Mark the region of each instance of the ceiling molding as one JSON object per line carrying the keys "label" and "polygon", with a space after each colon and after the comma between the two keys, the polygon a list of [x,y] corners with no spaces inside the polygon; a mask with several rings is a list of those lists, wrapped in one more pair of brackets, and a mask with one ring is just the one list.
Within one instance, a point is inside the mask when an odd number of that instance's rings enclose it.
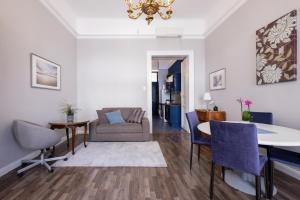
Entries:
{"label": "ceiling molding", "polygon": [[219,15],[219,16],[215,18],[214,22],[210,23],[212,24],[207,24],[207,28],[203,36],[205,38],[209,36],[212,33],[220,26],[232,15],[242,6],[249,0],[241,0],[237,2],[239,3],[235,3],[229,10],[225,11],[226,12]]}
{"label": "ceiling molding", "polygon": [[[51,3],[48,2],[48,0],[39,0],[42,5],[59,21],[73,36],[77,38],[78,35],[76,29],[76,25],[71,25],[71,23],[64,17],[53,7]],[[76,24],[76,20],[75,18],[75,22]]]}
{"label": "ceiling molding", "polygon": [[[117,24],[117,27],[125,27],[122,25],[126,24],[124,19],[115,19],[111,21],[109,18],[105,19],[100,18],[94,21],[97,26],[93,25],[89,20],[78,18],[62,0],[39,0],[44,6],[72,35],[78,39],[144,39],[167,38],[174,38],[176,37],[169,35],[160,38],[155,32],[153,27],[150,29],[145,28],[141,22],[135,21],[138,23],[128,25],[129,30],[128,33],[124,33],[119,34],[114,28],[110,30],[106,29],[101,34],[101,29],[96,27],[106,27],[113,22]],[[243,5],[249,0],[237,0],[229,6],[224,7],[223,3],[217,4],[215,10],[213,10],[211,14],[203,20],[199,19],[173,19],[167,26],[175,26],[177,25],[184,30],[179,36],[178,34],[176,38],[186,39],[205,39]],[[82,22],[87,22],[87,24],[83,24]],[[104,24],[103,20],[106,20]],[[194,24],[200,24],[197,26]],[[135,31],[132,27],[135,27]]]}
{"label": "ceiling molding", "polygon": [[203,35],[184,35],[181,37],[171,37],[173,36],[167,37],[169,36],[161,37],[156,37],[158,36],[154,34],[144,35],[139,35],[135,34],[129,35],[131,34],[125,35],[113,35],[111,34],[107,35],[101,34],[97,35],[93,35],[85,34],[87,35],[82,34],[78,34],[77,37],[77,39],[159,39],[168,39],[172,38],[183,39],[205,39]]}

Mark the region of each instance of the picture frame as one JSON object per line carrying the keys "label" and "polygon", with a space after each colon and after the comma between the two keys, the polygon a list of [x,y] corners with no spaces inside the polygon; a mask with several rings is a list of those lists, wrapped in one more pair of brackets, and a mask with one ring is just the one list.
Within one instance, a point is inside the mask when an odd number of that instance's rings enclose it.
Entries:
{"label": "picture frame", "polygon": [[209,87],[211,91],[216,90],[222,90],[226,89],[226,69],[224,68],[210,73],[209,76]]}
{"label": "picture frame", "polygon": [[34,88],[38,88],[54,90],[61,90],[61,66],[51,61],[33,53],[30,54],[31,62],[31,87]]}

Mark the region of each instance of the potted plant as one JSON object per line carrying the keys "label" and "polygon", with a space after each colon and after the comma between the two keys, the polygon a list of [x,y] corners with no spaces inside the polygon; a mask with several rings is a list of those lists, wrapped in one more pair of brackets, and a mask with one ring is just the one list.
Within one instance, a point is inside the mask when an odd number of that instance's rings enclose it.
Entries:
{"label": "potted plant", "polygon": [[74,105],[69,104],[65,104],[65,106],[63,108],[63,113],[66,114],[67,118],[67,122],[74,122],[74,116],[78,109],[74,107],[72,106]]}
{"label": "potted plant", "polygon": [[[253,103],[251,100],[247,99],[243,100],[241,97],[240,99],[236,100],[240,103],[241,109],[242,120],[245,121],[250,121],[250,108]],[[243,105],[247,106],[247,110],[245,110],[243,109]]]}

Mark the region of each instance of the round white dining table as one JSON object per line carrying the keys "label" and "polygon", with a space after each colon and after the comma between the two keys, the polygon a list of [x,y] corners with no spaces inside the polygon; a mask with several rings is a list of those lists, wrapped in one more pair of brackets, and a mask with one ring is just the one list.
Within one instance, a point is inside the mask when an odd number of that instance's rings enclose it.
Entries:
{"label": "round white dining table", "polygon": [[[273,146],[282,147],[295,147],[300,146],[300,130],[293,129],[285,127],[274,125],[254,123],[257,128],[258,140],[258,144],[263,146],[270,147],[275,147]],[[234,188],[251,195],[255,195],[255,188],[254,183],[255,181],[254,176],[245,173],[233,171],[226,170],[225,175],[225,182]],[[198,125],[199,131],[208,135],[211,135],[210,125],[209,122],[205,122]],[[252,122],[238,121],[226,121],[232,123],[250,123]],[[274,195],[278,192],[274,186],[273,195]],[[262,188],[262,192],[265,192],[265,188],[263,186]],[[264,180],[262,179],[262,187],[264,184]]]}

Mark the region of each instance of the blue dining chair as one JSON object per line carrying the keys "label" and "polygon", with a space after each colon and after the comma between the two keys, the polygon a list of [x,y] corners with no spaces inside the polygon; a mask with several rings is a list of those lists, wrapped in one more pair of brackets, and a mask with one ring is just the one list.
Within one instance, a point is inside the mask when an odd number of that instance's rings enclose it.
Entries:
{"label": "blue dining chair", "polygon": [[273,124],[273,114],[269,112],[250,112],[250,122],[258,123],[269,124]]}
{"label": "blue dining chair", "polygon": [[200,123],[197,116],[196,112],[190,112],[185,114],[188,122],[191,135],[191,140],[190,159],[190,171],[192,168],[193,148],[193,145],[196,144],[198,145],[198,162],[200,158],[201,145],[210,146],[211,146],[211,142],[210,138],[206,138],[202,136],[201,136],[200,132],[197,127]]}
{"label": "blue dining chair", "polygon": [[269,179],[270,184],[269,191],[270,196],[269,199],[272,199],[272,197],[274,185],[274,162],[275,161],[288,165],[295,167],[300,168],[300,153],[298,153],[282,149],[276,148],[271,148],[270,151],[269,159],[271,160],[271,164],[269,177],[270,181]]}
{"label": "blue dining chair", "polygon": [[255,125],[251,124],[231,123],[225,122],[211,121],[210,124],[211,133],[212,151],[211,179],[210,182],[210,199],[213,199],[214,182],[215,166],[218,165],[224,167],[241,171],[251,174],[255,176],[256,188],[256,200],[260,199],[261,193],[261,183],[260,181],[261,173],[267,161],[267,156],[259,156],[257,133],[257,129]]}

